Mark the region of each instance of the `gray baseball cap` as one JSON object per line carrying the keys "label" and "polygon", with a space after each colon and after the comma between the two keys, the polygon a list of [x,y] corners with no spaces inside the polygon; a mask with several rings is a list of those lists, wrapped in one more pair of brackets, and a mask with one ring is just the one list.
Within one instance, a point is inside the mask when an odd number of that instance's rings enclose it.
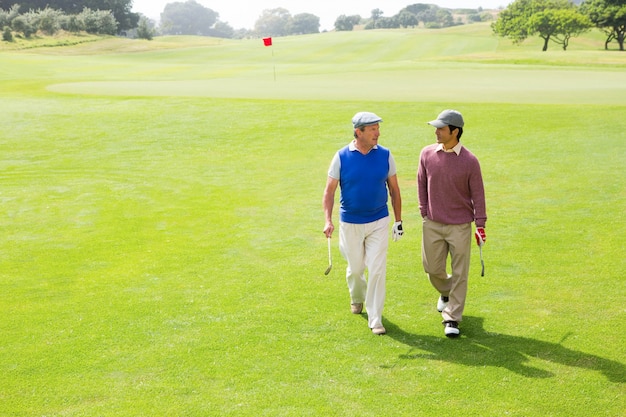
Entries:
{"label": "gray baseball cap", "polygon": [[431,121],[427,123],[435,127],[440,128],[450,125],[458,127],[464,127],[464,121],[461,113],[455,110],[445,110],[439,114],[436,120]]}
{"label": "gray baseball cap", "polygon": [[383,121],[381,118],[375,114],[370,112],[360,112],[356,113],[352,119],[352,122],[354,129],[365,126],[377,124]]}

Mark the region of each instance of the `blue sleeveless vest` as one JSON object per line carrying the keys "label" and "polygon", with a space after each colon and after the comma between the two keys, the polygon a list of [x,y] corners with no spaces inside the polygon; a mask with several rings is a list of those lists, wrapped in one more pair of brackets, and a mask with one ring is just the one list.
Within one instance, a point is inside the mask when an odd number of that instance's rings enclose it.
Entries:
{"label": "blue sleeveless vest", "polygon": [[341,149],[339,155],[341,164],[340,175],[340,185],[341,189],[340,208],[339,212],[341,221],[348,223],[364,224],[376,221],[389,215],[387,203],[388,199],[387,181],[389,170],[389,150],[379,145],[376,149],[372,149],[366,156],[357,151],[350,151],[348,146]]}

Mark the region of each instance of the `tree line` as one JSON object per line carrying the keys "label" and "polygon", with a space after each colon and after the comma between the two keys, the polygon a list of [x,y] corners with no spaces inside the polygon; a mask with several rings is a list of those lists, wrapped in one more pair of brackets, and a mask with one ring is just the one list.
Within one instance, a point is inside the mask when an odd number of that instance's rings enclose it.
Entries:
{"label": "tree line", "polygon": [[[342,15],[337,18],[334,25],[335,30],[340,31],[349,31],[353,30],[355,26],[360,25],[366,30],[376,29],[405,28],[416,27],[422,25],[426,28],[430,28],[434,29],[475,22],[487,21],[493,18],[492,14],[480,8],[476,9],[457,9],[453,11],[457,14],[456,20],[452,10],[440,7],[436,5],[419,3],[407,6],[399,11],[396,15],[389,17],[384,17],[384,12],[380,9],[372,9],[370,17],[365,19],[358,15],[354,15],[350,16]],[[464,15],[465,19],[459,16]]]}
{"label": "tree line", "polygon": [[[302,13],[293,15],[285,8],[266,9],[256,21],[253,29],[235,29],[226,23],[219,20],[219,13],[214,11],[199,4],[194,0],[188,0],[184,2],[168,3],[161,14],[160,26],[155,30],[161,34],[204,35],[233,38],[298,35],[320,33],[320,17],[310,13]],[[385,17],[381,9],[373,9],[369,18],[363,18],[358,15],[347,16],[342,15],[337,18],[334,24],[334,29],[338,31],[353,30],[358,24],[367,30],[391,28],[412,27],[418,26],[422,22],[425,27],[434,28],[450,26],[463,23],[460,19],[454,20],[451,10],[440,8],[436,5],[424,4],[415,4],[406,7],[397,14],[391,17]],[[474,22],[492,19],[491,14],[479,9],[475,10],[471,9],[462,10],[467,16],[467,21]]]}
{"label": "tree line", "polygon": [[[131,33],[136,36],[150,39],[155,35],[189,35],[210,36],[226,38],[238,38],[311,34],[320,32],[320,18],[310,13],[301,13],[292,16],[285,8],[266,9],[256,21],[253,29],[236,29],[219,19],[219,13],[192,0],[168,2],[160,15],[159,24],[137,13],[131,13],[132,0],[23,0],[17,5],[12,1],[0,0],[0,28],[9,33],[13,31],[20,33],[27,37],[40,30],[45,34],[52,34],[59,30],[66,30],[72,32],[83,30],[94,33],[109,34],[124,34]],[[365,30],[419,26],[421,21],[425,27],[433,28],[450,26],[463,23],[453,19],[451,11],[428,4],[412,4],[393,17],[384,17],[381,9],[373,9],[370,18],[363,18],[358,15],[348,16],[342,15],[335,20],[334,28],[338,31],[353,30],[356,25],[363,26]],[[481,21],[491,17],[490,13],[481,13],[482,9],[475,10],[467,9],[468,21]],[[95,29],[89,22],[93,21],[92,14],[98,14],[99,18],[107,21]],[[112,24],[109,14],[115,19]]]}
{"label": "tree line", "polygon": [[[22,33],[26,38],[39,31],[50,35],[59,30],[74,32],[83,31],[100,34],[129,34],[142,38],[150,39],[155,35],[193,35],[235,38],[296,35],[320,33],[320,18],[310,13],[303,13],[293,16],[284,8],[266,9],[256,21],[253,29],[235,29],[219,19],[219,13],[192,0],[167,3],[161,15],[159,25],[140,14],[131,12],[132,0],[23,0],[18,4],[0,0],[0,27],[3,31],[3,40],[9,40],[13,32]],[[605,49],[615,40],[623,52],[626,29],[626,0],[516,0],[505,9],[499,11],[497,18],[490,26],[496,35],[509,38],[515,43],[520,43],[533,35],[543,38],[543,51],[547,50],[550,42],[556,43],[566,50],[571,39],[594,27],[598,28],[606,34]],[[460,9],[452,10],[425,3],[415,3],[407,6],[391,17],[386,17],[381,9],[373,9],[369,18],[363,18],[358,15],[340,15],[333,24],[336,31],[352,31],[358,26],[366,30],[415,27],[438,28],[493,19],[492,13],[480,9]]]}
{"label": "tree line", "polygon": [[15,33],[21,33],[25,38],[29,38],[34,34],[40,31],[45,35],[53,35],[62,30],[75,33],[82,32],[104,35],[114,35],[118,33],[119,25],[110,10],[93,10],[86,8],[76,15],[67,15],[58,10],[48,8],[29,11],[25,13],[19,13],[19,5],[15,5],[7,11],[0,9],[0,28],[2,28],[2,40],[11,42]]}
{"label": "tree line", "polygon": [[116,23],[116,30],[120,33],[135,28],[137,28],[140,16],[138,13],[132,13],[132,0],[26,0],[0,0],[0,10],[6,11],[15,10],[21,14],[33,13],[47,9],[55,11],[57,15],[77,15],[83,12],[84,9],[89,9],[93,11],[109,11],[114,18]]}

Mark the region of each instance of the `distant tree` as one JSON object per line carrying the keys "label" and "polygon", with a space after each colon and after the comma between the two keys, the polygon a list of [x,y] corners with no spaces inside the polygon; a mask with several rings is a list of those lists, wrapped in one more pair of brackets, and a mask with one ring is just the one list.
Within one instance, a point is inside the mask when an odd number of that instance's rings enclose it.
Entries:
{"label": "distant tree", "polygon": [[365,27],[365,29],[372,29],[376,28],[387,29],[397,28],[401,27],[399,20],[397,15],[392,17],[386,17],[382,16],[377,18],[375,21],[371,20]]}
{"label": "distant tree", "polygon": [[608,49],[608,45],[611,41],[616,40],[619,46],[620,51],[624,51],[624,44],[626,33],[626,2],[617,0],[588,0],[581,3],[580,11],[587,16],[595,26],[604,32],[607,36],[605,43],[605,49]]}
{"label": "distant tree", "polygon": [[544,40],[543,51],[547,51],[549,41],[551,40],[560,44],[566,49],[571,36],[576,36],[589,27],[591,23],[581,15],[569,0],[516,0],[500,13],[498,18],[491,26],[495,34],[512,39],[513,43],[522,43],[527,37],[537,34]]}
{"label": "distant tree", "polygon": [[253,31],[244,28],[240,28],[235,30],[234,29],[233,38],[236,39],[244,39],[253,37],[254,35]]}
{"label": "distant tree", "polygon": [[234,28],[225,22],[217,21],[211,31],[211,36],[222,38],[233,38],[235,34]]}
{"label": "distant tree", "polygon": [[359,24],[362,18],[358,15],[354,15],[348,16],[344,15],[340,15],[336,20],[334,24],[335,31],[352,31],[355,25]]}
{"label": "distant tree", "polygon": [[442,26],[440,27],[447,27],[454,26],[454,20],[452,14],[449,10],[440,8],[436,13],[437,22]]}
{"label": "distant tree", "polygon": [[12,33],[11,28],[7,26],[4,27],[4,28],[2,37],[3,41],[9,42],[13,42],[14,39]]}
{"label": "distant tree", "polygon": [[475,12],[468,14],[468,21],[471,22],[484,22],[493,20],[493,16],[490,12],[482,11],[477,11],[479,12]]}
{"label": "distant tree", "polygon": [[145,16],[141,16],[138,25],[136,33],[137,34],[137,38],[141,39],[152,40],[154,36],[155,32],[154,24]]}
{"label": "distant tree", "polygon": [[110,10],[93,10],[86,8],[76,16],[81,23],[82,29],[89,33],[107,35],[115,35],[117,32],[117,22]]}
{"label": "distant tree", "polygon": [[442,8],[432,4],[426,4],[419,3],[407,6],[401,10],[397,16],[401,26],[406,27],[419,25],[419,22],[423,22],[424,26],[428,28],[434,28],[447,27],[455,25],[454,18],[450,10]]}
{"label": "distant tree", "polygon": [[315,33],[319,33],[320,22],[320,18],[312,14],[308,13],[302,13],[293,16],[288,25],[287,30],[288,34],[293,35],[310,34]]}
{"label": "distant tree", "polygon": [[481,19],[481,21],[490,21],[494,19],[494,17],[490,12],[484,11],[480,13]]}
{"label": "distant tree", "polygon": [[405,7],[405,8],[400,11],[405,10],[414,14],[414,15],[418,15],[418,14],[428,10],[432,7],[428,4],[418,3],[417,4],[413,4]]}
{"label": "distant tree", "polygon": [[385,13],[380,9],[376,8],[371,11],[371,16],[372,28],[374,28],[378,27],[377,22],[383,15]]}
{"label": "distant tree", "polygon": [[410,12],[407,10],[403,10],[399,12],[398,17],[398,21],[401,26],[406,28],[411,27],[415,27],[419,25],[419,21],[414,13]]}
{"label": "distant tree", "polygon": [[47,7],[42,10],[38,10],[34,12],[33,24],[35,25],[37,29],[48,35],[53,35],[58,32],[61,28],[61,22],[64,15],[62,11],[53,9]]}
{"label": "distant tree", "polygon": [[438,21],[437,12],[439,9],[439,7],[435,5],[428,5],[428,8],[423,9],[416,14],[417,19],[422,22],[426,25],[429,23],[435,23]]}
{"label": "distant tree", "polygon": [[0,28],[4,28],[9,27],[10,30],[10,27],[9,12],[2,9],[0,9]]}
{"label": "distant tree", "polygon": [[188,0],[185,2],[180,2],[168,3],[161,14],[161,29],[164,34],[181,35],[191,35],[210,36],[212,28],[218,20],[219,14],[211,9],[205,7],[201,5],[194,0]]}
{"label": "distant tree", "polygon": [[277,8],[273,9],[265,9],[262,14],[255,23],[255,32],[260,36],[284,36],[288,34],[288,26],[292,18],[288,10],[281,8]]}
{"label": "distant tree", "polygon": [[68,15],[64,21],[62,28],[67,31],[74,33],[77,33],[84,30],[84,25],[79,16],[75,15]]}
{"label": "distant tree", "polygon": [[13,4],[12,6],[5,9],[0,7],[0,26],[2,27],[7,26],[11,26],[12,21],[20,14],[20,8],[19,4]]}
{"label": "distant tree", "polygon": [[30,16],[26,14],[22,14],[15,17],[12,21],[12,28],[14,31],[23,33],[25,38],[30,38],[35,32],[36,34],[36,29],[32,23],[29,18]]}
{"label": "distant tree", "polygon": [[482,18],[480,14],[476,13],[472,13],[467,16],[468,21],[471,22],[481,22],[482,20]]}
{"label": "distant tree", "polygon": [[[139,22],[140,14],[131,12],[133,0],[85,0],[85,6],[94,10],[110,10],[117,23],[117,27],[118,33],[122,33],[130,29],[137,27]],[[70,3],[75,4],[81,2],[74,0],[65,0],[64,3]]]}

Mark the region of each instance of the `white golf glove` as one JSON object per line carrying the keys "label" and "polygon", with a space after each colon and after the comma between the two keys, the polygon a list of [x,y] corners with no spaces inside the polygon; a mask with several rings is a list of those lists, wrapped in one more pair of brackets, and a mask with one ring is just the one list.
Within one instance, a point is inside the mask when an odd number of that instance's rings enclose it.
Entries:
{"label": "white golf glove", "polygon": [[402,221],[399,221],[394,223],[392,233],[392,238],[394,242],[397,242],[402,236],[404,232],[403,233]]}

